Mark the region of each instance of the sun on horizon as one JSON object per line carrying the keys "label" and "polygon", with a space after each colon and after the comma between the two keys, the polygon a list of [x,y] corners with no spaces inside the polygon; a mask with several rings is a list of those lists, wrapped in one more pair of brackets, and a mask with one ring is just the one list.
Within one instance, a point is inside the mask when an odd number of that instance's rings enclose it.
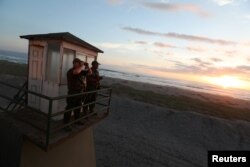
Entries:
{"label": "sun on horizon", "polygon": [[242,89],[249,89],[250,87],[250,85],[245,82],[247,81],[244,81],[238,78],[238,77],[226,75],[226,76],[210,77],[206,77],[205,79],[208,83],[219,86],[225,89],[235,88]]}

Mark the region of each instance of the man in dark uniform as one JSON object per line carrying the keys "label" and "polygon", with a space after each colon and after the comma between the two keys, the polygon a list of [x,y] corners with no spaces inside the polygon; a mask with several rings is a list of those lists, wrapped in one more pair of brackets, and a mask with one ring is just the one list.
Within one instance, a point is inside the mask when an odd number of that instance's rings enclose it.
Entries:
{"label": "man in dark uniform", "polygon": [[[100,64],[96,61],[93,61],[92,64],[92,66],[90,70],[91,72],[88,74],[86,80],[87,78],[87,91],[94,91],[99,89],[100,87],[100,80],[103,78],[99,76],[99,73],[98,68]],[[87,96],[85,104],[90,103],[96,101],[97,93],[90,93],[88,94],[87,95]],[[94,111],[95,104],[90,104],[89,107],[90,113],[94,112],[93,109]]]}
{"label": "man in dark uniform", "polygon": [[[67,73],[67,79],[68,91],[68,95],[76,94],[81,93],[85,91],[85,87],[84,80],[89,71],[89,69],[88,64],[84,62],[77,58],[76,57],[73,61],[73,68],[69,69]],[[67,102],[66,110],[73,108],[78,107],[82,105],[83,97],[82,95],[78,96],[70,97],[66,98]],[[64,123],[66,124],[70,122],[72,111],[71,111],[64,113]],[[81,108],[79,108],[73,110],[74,114],[74,118],[75,120],[80,118],[80,114]],[[79,121],[77,124],[82,124],[84,123]],[[71,130],[71,127],[69,127],[68,130]]]}

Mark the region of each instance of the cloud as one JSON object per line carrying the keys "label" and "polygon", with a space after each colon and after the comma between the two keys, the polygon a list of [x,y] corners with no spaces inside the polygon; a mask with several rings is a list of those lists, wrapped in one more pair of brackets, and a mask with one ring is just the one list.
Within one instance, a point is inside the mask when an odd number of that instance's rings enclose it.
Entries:
{"label": "cloud", "polygon": [[128,27],[122,27],[122,29],[128,31],[143,35],[161,35],[161,33],[154,32],[142,29],[138,28]]}
{"label": "cloud", "polygon": [[175,48],[177,47],[172,45],[159,42],[155,42],[154,45],[155,46],[162,48]]}
{"label": "cloud", "polygon": [[148,44],[148,42],[144,41],[136,41],[133,43],[144,45]]}
{"label": "cloud", "polygon": [[[158,42],[154,42],[153,45],[154,46],[155,46],[161,49],[169,48],[182,49],[192,52],[200,52],[198,53],[202,52],[204,52],[207,50],[204,48],[195,46],[191,46],[183,47],[174,45],[167,43]],[[145,44],[150,44],[143,41],[138,41],[134,43]]]}
{"label": "cloud", "polygon": [[210,58],[211,61],[216,62],[221,62],[224,61],[218,58]]}
{"label": "cloud", "polygon": [[244,65],[240,65],[242,66],[237,66],[238,69],[243,70],[249,72],[250,72],[250,66]]}
{"label": "cloud", "polygon": [[191,52],[204,52],[205,50],[204,48],[191,46],[183,47],[169,44],[160,42],[154,42],[154,46],[161,48],[170,48],[183,49],[187,50]]}
{"label": "cloud", "polygon": [[205,67],[211,65],[212,65],[212,63],[204,61],[198,58],[192,58],[191,60],[195,61],[200,67]]}
{"label": "cloud", "polygon": [[162,57],[166,57],[164,56],[170,57],[168,56],[173,56],[176,54],[173,52],[166,52],[158,50],[150,50],[150,52],[157,56]]}
{"label": "cloud", "polygon": [[181,34],[176,33],[172,32],[164,34],[164,36],[169,37],[181,39],[192,41],[197,41],[210,43],[214,43],[222,45],[229,45],[236,44],[235,42],[231,41],[224,40],[220,39],[214,39],[206,37],[198,36],[191,35]]}
{"label": "cloud", "polygon": [[250,73],[250,66],[246,66],[228,67],[214,67],[210,66],[208,67],[204,67],[199,65],[195,65],[185,64],[181,62],[176,61],[172,61],[175,65],[171,67],[165,67],[153,66],[138,64],[133,64],[133,66],[139,68],[143,69],[147,69],[162,72],[183,73],[187,74],[187,73],[191,74],[200,75],[215,76],[230,75],[234,76],[235,74],[236,76],[243,75],[249,75]]}
{"label": "cloud", "polygon": [[[216,66],[212,63],[208,61],[205,61],[199,58],[192,58],[191,60],[193,60],[190,62],[186,61],[184,62],[176,60],[168,60],[166,61],[171,62],[172,66],[167,66],[161,67],[154,65],[150,65],[134,64],[135,67],[143,69],[148,69],[161,72],[167,72],[176,73],[201,75],[212,76],[220,76],[224,75],[237,76],[245,77],[250,75],[250,65],[240,65],[231,67],[229,66]],[[208,60],[214,60],[214,62],[218,62],[222,61],[222,60],[215,58],[211,58]]]}
{"label": "cloud", "polygon": [[234,3],[235,0],[212,0],[220,6],[222,6]]}
{"label": "cloud", "polygon": [[233,50],[229,51],[224,51],[224,55],[227,55],[225,56],[231,57],[237,55],[237,51],[233,51],[235,50],[231,51]]}
{"label": "cloud", "polygon": [[242,2],[246,2],[249,0],[213,0],[214,2],[220,6],[230,5],[238,3],[238,4]]}
{"label": "cloud", "polygon": [[190,41],[195,41],[208,43],[212,44],[227,45],[234,45],[238,43],[236,42],[227,40],[219,39],[215,39],[207,37],[191,35],[177,33],[173,32],[163,33],[159,32],[155,32],[138,28],[128,27],[122,27],[122,29],[127,31],[142,35],[159,36],[165,37],[178,39]]}
{"label": "cloud", "polygon": [[152,9],[157,10],[168,12],[188,12],[196,14],[202,17],[208,17],[211,15],[196,4],[176,4],[166,3],[148,2],[142,2],[141,4],[145,7]]}
{"label": "cloud", "polygon": [[188,51],[197,52],[204,52],[205,50],[205,49],[198,47],[187,46],[186,48]]}
{"label": "cloud", "polygon": [[187,65],[180,62],[176,62],[175,66],[171,68],[172,67],[163,67],[155,66],[151,66],[140,64],[132,64],[134,68],[135,67],[143,69],[147,69],[156,71],[165,72],[182,73],[196,73],[200,71],[202,71],[202,69],[200,67],[192,65]]}

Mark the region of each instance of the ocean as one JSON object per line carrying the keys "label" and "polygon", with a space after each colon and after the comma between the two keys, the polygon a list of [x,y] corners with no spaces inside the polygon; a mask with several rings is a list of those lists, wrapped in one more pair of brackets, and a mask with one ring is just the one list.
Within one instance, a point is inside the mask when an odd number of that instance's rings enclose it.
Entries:
{"label": "ocean", "polygon": [[[203,92],[212,94],[229,96],[237,98],[246,100],[250,100],[250,91],[243,90],[239,89],[231,89],[233,88],[224,89],[211,84],[207,84],[198,82],[190,81],[180,80],[169,78],[165,78],[147,75],[143,75],[134,73],[130,73],[126,72],[107,69],[100,69],[100,75],[109,77],[122,79],[140,82],[149,83],[157,85],[166,86],[171,86],[190,90],[199,92]],[[4,60],[17,63],[27,64],[27,54],[23,53],[8,51],[6,51],[0,50],[0,60]]]}
{"label": "ocean", "polygon": [[4,60],[17,63],[27,64],[27,54],[25,53],[18,52],[8,51],[0,50],[0,60]]}

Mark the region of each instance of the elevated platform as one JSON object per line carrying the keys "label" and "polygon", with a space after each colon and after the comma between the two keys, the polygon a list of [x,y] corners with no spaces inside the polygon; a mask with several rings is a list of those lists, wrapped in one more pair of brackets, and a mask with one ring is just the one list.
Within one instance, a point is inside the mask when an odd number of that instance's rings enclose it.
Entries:
{"label": "elevated platform", "polygon": [[[94,126],[108,116],[109,112],[111,96],[111,88],[104,87],[95,91],[79,93],[79,94],[59,96],[60,97],[50,97],[27,90],[24,86],[20,88],[0,81],[0,85],[17,90],[17,94],[12,98],[9,97],[3,94],[0,94],[0,98],[10,102],[9,103],[6,108],[0,105],[0,110],[4,111],[0,113],[0,120],[6,121],[13,126],[27,139],[41,148],[46,151],[56,145],[86,129]],[[87,104],[83,104],[74,108],[66,110],[60,111],[53,111],[53,102],[60,100],[65,100],[69,97],[80,96],[87,96],[92,93],[96,93],[97,96],[96,101]],[[83,115],[77,120],[72,120],[66,124],[63,123],[62,118],[65,112],[69,112],[73,109],[82,109],[87,107],[92,104],[95,104],[94,112]],[[28,95],[36,96],[44,99],[48,100],[49,104],[46,112],[42,111],[28,105],[26,99]],[[70,126],[72,127],[72,131],[66,131],[65,129]],[[78,125],[77,122],[84,122],[84,125]],[[17,96],[21,94],[21,98]]]}
{"label": "elevated platform", "polygon": [[47,147],[46,144],[46,129],[47,117],[44,113],[39,113],[33,110],[24,108],[20,110],[15,113],[10,113],[0,112],[0,119],[9,123],[13,126],[27,139],[41,148],[45,150],[47,150],[69,138],[90,127],[94,126],[108,116],[108,114],[106,113],[98,113],[95,115],[91,115],[82,120],[86,123],[83,125],[72,124],[72,131],[67,131],[62,127],[64,127],[64,123],[60,120],[61,121],[52,120],[51,123],[51,129],[52,131],[49,137],[49,142]]}

